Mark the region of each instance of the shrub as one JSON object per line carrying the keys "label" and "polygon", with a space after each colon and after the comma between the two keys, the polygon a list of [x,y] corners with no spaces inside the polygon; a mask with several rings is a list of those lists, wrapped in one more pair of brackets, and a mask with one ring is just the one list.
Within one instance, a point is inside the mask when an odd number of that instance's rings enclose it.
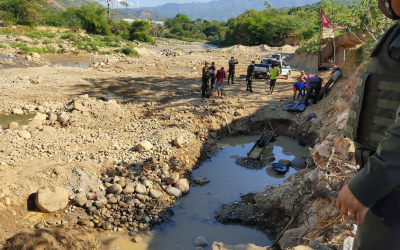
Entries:
{"label": "shrub", "polygon": [[117,50],[115,50],[115,52],[119,52],[124,54],[128,56],[134,57],[138,57],[139,55],[137,51],[131,47],[124,47],[124,48]]}

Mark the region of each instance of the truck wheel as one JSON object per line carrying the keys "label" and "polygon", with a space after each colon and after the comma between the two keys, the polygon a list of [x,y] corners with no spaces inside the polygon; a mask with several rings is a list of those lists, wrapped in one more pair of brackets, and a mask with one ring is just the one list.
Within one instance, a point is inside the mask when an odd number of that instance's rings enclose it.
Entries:
{"label": "truck wheel", "polygon": [[258,79],[259,78],[259,74],[255,74],[255,78]]}
{"label": "truck wheel", "polygon": [[286,75],[286,79],[288,79],[290,74],[291,74],[291,71],[288,71],[288,74]]}

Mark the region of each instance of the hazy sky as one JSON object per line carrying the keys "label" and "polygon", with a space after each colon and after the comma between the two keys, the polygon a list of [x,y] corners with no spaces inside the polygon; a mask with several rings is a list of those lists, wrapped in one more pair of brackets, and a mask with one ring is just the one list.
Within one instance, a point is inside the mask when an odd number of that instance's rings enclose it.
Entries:
{"label": "hazy sky", "polygon": [[141,7],[150,7],[162,5],[168,3],[182,3],[201,2],[209,2],[213,0],[124,0],[129,3],[130,7],[134,8]]}

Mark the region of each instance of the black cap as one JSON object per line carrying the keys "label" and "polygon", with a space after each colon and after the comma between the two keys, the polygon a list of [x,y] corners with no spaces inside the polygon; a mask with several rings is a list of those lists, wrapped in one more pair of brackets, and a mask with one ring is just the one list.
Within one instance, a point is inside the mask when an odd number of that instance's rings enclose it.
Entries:
{"label": "black cap", "polygon": [[400,17],[395,14],[392,8],[391,1],[392,0],[379,0],[378,3],[380,9],[383,14],[387,17],[391,19],[396,20],[400,19]]}

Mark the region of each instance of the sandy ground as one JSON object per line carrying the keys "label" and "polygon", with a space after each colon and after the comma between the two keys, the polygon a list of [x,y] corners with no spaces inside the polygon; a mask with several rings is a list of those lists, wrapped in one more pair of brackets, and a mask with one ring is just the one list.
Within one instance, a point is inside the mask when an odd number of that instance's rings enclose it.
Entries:
{"label": "sandy ground", "polygon": [[[65,181],[71,179],[74,169],[80,169],[91,176],[99,176],[108,169],[123,166],[141,166],[143,172],[149,163],[156,168],[165,164],[173,165],[174,170],[184,174],[198,166],[210,153],[206,146],[210,143],[209,133],[224,128],[226,123],[252,114],[266,106],[275,107],[271,112],[271,116],[281,119],[299,119],[298,115],[280,111],[283,106],[293,99],[292,84],[301,69],[312,73],[314,58],[305,56],[293,59],[295,48],[288,46],[281,48],[235,46],[227,49],[209,50],[183,50],[182,56],[174,57],[161,56],[155,48],[139,48],[140,58],[129,58],[124,56],[97,58],[97,63],[89,67],[74,67],[50,66],[0,69],[0,114],[10,114],[17,109],[58,115],[65,113],[72,117],[67,124],[47,121],[47,125],[55,127],[55,133],[47,134],[36,128],[28,128],[32,138],[26,140],[17,135],[17,131],[4,130],[0,135],[0,243],[11,248],[34,232],[33,228],[37,228],[41,221],[50,221],[45,227],[63,225],[67,228],[80,228],[75,224],[79,216],[86,216],[83,210],[73,208],[55,215],[46,215],[30,211],[28,197],[40,187],[52,185],[65,187],[72,192],[79,188],[79,183],[72,187]],[[273,95],[266,92],[269,87],[267,79],[254,79],[253,84],[254,93],[246,92],[245,72],[252,59],[258,61],[263,57],[278,52],[283,52],[293,69],[290,79],[279,78]],[[205,61],[215,62],[218,68],[222,67],[228,68],[228,60],[232,56],[238,59],[235,85],[225,85],[225,99],[219,100],[214,97],[203,101],[200,97],[201,71]],[[141,154],[132,149],[143,139],[149,140],[156,148],[149,153]],[[185,146],[179,149],[170,144],[179,134],[185,138]],[[71,242],[67,241],[57,249],[85,249],[81,244],[68,248]],[[64,230],[60,233],[73,241],[78,234]],[[23,231],[27,234],[17,237],[15,241],[6,244],[5,240]],[[74,102],[83,104],[84,111],[74,110]],[[175,200],[171,198],[166,203],[173,204]],[[44,245],[52,245],[53,238]],[[56,60],[52,55],[46,58]],[[46,60],[44,55],[39,61]],[[232,128],[236,133],[241,130]],[[94,240],[93,248],[97,247]],[[301,68],[309,63],[307,68]]]}

